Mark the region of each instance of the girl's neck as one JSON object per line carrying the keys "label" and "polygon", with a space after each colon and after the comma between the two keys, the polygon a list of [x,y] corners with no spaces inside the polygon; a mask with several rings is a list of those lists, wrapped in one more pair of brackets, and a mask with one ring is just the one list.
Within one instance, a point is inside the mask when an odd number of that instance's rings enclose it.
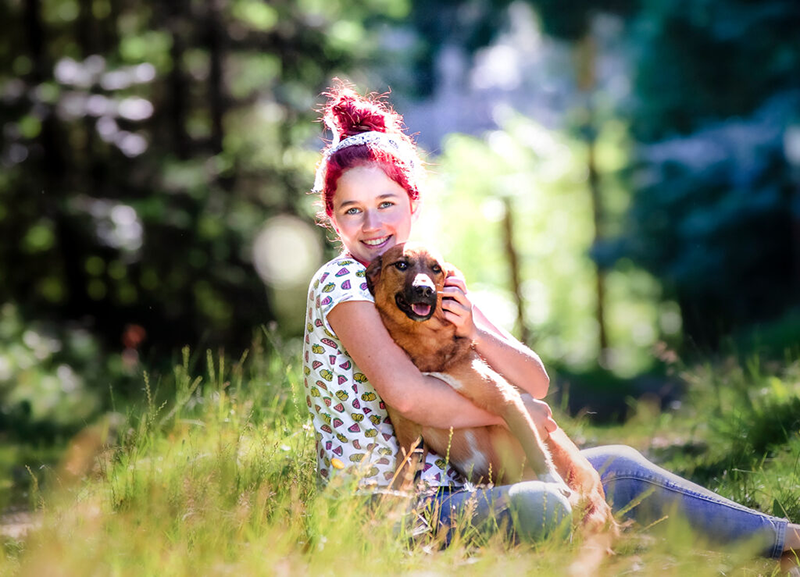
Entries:
{"label": "girl's neck", "polygon": [[362,260],[354,256],[350,251],[346,250],[344,251],[343,251],[342,255],[357,261],[366,267],[369,266],[370,263]]}

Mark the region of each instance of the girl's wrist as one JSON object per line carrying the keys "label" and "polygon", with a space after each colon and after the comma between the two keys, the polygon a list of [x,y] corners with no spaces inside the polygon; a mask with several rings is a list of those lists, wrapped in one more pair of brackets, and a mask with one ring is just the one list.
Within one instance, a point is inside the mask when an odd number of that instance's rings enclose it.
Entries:
{"label": "girl's wrist", "polygon": [[472,343],[475,348],[479,350],[481,346],[485,340],[486,334],[485,330],[475,326],[471,337],[470,338]]}

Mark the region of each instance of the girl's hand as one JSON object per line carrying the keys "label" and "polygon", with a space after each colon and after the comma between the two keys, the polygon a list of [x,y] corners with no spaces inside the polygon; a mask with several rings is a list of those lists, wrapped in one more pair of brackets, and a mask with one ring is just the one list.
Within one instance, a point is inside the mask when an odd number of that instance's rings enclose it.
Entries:
{"label": "girl's hand", "polygon": [[450,267],[450,273],[446,278],[443,290],[442,307],[445,318],[455,326],[457,336],[475,340],[478,334],[473,314],[473,304],[469,298],[465,280],[463,274],[457,269]]}

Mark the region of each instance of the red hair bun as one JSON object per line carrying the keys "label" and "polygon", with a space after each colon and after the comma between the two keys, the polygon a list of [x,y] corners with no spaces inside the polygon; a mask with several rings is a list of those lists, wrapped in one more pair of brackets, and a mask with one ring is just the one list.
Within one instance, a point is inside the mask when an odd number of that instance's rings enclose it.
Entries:
{"label": "red hair bun", "polygon": [[341,139],[363,132],[371,131],[384,132],[396,135],[402,135],[403,139],[410,142],[409,138],[405,135],[402,117],[394,111],[385,99],[386,95],[372,93],[366,96],[359,95],[350,84],[337,79],[337,81],[329,91],[323,94],[328,97],[328,101],[323,110],[323,119],[326,125]]}

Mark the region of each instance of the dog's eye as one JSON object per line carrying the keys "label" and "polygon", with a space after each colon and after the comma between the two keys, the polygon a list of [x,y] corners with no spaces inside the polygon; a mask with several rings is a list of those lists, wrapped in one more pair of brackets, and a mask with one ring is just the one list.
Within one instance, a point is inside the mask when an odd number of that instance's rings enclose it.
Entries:
{"label": "dog's eye", "polygon": [[438,274],[442,272],[442,268],[437,264],[434,264],[431,268],[431,269],[434,273]]}
{"label": "dog's eye", "polygon": [[394,265],[397,269],[401,271],[405,271],[408,267],[407,263],[402,261],[395,263]]}

